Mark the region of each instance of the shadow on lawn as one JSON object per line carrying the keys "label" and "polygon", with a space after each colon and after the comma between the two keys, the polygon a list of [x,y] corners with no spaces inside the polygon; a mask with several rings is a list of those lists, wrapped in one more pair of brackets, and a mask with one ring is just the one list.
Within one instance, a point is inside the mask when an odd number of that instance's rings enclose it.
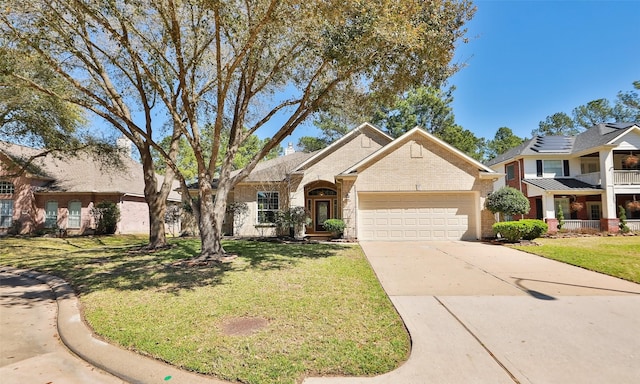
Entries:
{"label": "shadow on lawn", "polygon": [[238,273],[249,270],[282,270],[291,268],[304,259],[317,259],[336,255],[343,247],[339,245],[325,244],[286,244],[258,241],[249,241],[237,240],[224,242],[225,251],[239,255],[233,262],[220,264],[214,263],[203,266],[185,267],[178,262],[198,256],[200,249],[200,241],[193,239],[171,240],[172,248],[151,252],[140,252],[139,244],[128,247],[94,247],[87,249],[60,250],[55,254],[45,254],[35,255],[24,246],[19,246],[21,255],[12,258],[14,266],[31,269],[60,277],[69,282],[80,295],[108,289],[125,290],[137,290],[154,289],[178,294],[180,290],[212,285],[224,284],[223,276],[230,273]]}

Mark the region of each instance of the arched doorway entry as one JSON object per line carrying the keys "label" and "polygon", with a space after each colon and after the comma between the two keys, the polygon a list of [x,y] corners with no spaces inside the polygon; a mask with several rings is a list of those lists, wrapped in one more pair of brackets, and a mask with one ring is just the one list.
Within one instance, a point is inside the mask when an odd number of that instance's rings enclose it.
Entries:
{"label": "arched doorway entry", "polygon": [[306,208],[310,214],[311,218],[311,222],[306,229],[306,233],[311,234],[324,234],[328,233],[323,226],[325,220],[334,218],[338,218],[338,205],[337,188],[335,184],[325,181],[317,181],[308,184],[305,188],[305,192]]}

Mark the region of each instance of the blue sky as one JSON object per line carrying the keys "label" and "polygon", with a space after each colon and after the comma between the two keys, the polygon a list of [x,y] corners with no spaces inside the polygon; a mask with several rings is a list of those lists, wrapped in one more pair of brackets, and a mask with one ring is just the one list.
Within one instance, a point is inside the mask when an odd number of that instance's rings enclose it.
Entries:
{"label": "blue sky", "polygon": [[[480,137],[492,138],[499,127],[506,126],[522,137],[528,136],[541,120],[557,112],[571,113],[574,108],[595,99],[606,98],[613,101],[619,91],[630,91],[634,80],[640,80],[640,0],[628,1],[475,1],[477,11],[472,21],[467,24],[469,43],[460,45],[456,51],[456,62],[464,62],[467,66],[450,79],[450,85],[455,85],[453,108],[457,123]],[[290,141],[296,144],[300,136],[317,134],[315,129],[307,124],[295,131],[283,144]]]}

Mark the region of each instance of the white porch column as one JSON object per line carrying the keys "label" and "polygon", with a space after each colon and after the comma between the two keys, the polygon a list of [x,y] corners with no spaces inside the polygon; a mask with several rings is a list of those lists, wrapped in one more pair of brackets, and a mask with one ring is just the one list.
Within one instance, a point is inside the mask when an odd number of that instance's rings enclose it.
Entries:
{"label": "white porch column", "polygon": [[602,195],[602,202],[603,218],[608,219],[617,218],[617,212],[615,202],[615,198],[613,174],[614,167],[613,160],[613,151],[609,149],[599,151],[601,184],[604,191]]}
{"label": "white porch column", "polygon": [[544,218],[555,218],[555,206],[554,194],[551,192],[545,192],[543,196],[543,206]]}

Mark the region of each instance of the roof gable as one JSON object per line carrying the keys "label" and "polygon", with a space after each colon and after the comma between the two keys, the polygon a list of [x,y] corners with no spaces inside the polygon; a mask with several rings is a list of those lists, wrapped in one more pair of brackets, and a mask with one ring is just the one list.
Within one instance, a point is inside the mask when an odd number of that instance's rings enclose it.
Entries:
{"label": "roof gable", "polygon": [[384,141],[388,143],[393,141],[393,138],[371,124],[366,122],[353,129],[327,147],[319,151],[298,166],[292,171],[300,171],[321,160],[347,143],[357,137],[360,133],[367,132],[374,135],[382,137]]}
{"label": "roof gable", "polygon": [[416,127],[401,136],[380,149],[368,157],[355,164],[342,173],[344,175],[357,172],[361,168],[366,167],[376,162],[382,158],[387,154],[392,152],[407,142],[413,137],[420,136],[452,153],[475,167],[477,167],[479,171],[490,173],[495,173],[495,171],[438,138],[419,127]]}

